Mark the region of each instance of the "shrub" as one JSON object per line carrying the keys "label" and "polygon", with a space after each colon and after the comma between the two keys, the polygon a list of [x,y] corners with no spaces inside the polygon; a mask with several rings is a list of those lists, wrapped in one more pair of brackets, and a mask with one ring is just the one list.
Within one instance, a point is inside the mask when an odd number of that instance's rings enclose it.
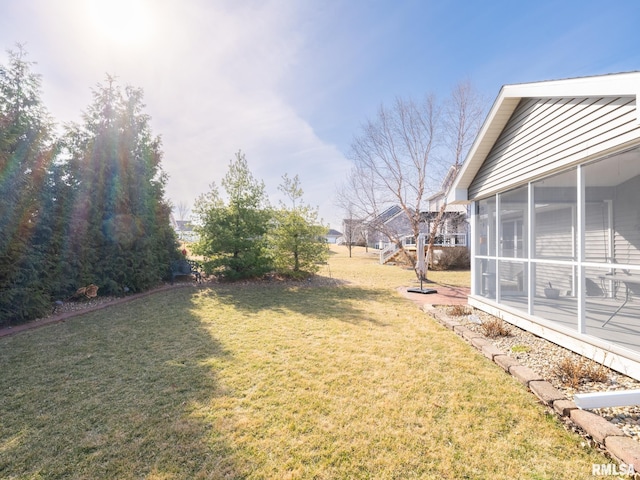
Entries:
{"label": "shrub", "polygon": [[582,358],[576,359],[569,357],[565,357],[554,367],[554,373],[564,384],[574,388],[578,388],[580,384],[588,381],[597,382],[605,382],[608,378],[608,369],[603,365],[592,362]]}
{"label": "shrub", "polygon": [[444,248],[436,253],[434,251],[434,259],[433,257],[431,268],[435,270],[442,270],[465,269],[470,268],[470,257],[468,248],[464,247],[452,247],[448,248]]}
{"label": "shrub", "polygon": [[510,336],[510,332],[506,325],[505,325],[503,321],[497,318],[493,318],[483,322],[480,326],[483,333],[486,337],[493,338]]}
{"label": "shrub", "polygon": [[456,317],[467,316],[471,314],[471,310],[468,306],[462,305],[453,305],[447,309],[447,313],[448,315]]}

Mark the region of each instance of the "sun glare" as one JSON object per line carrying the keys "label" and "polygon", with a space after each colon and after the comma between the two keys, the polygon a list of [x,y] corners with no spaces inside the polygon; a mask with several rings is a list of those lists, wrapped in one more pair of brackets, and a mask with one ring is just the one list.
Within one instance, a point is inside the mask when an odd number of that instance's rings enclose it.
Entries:
{"label": "sun glare", "polygon": [[97,33],[101,34],[114,43],[129,45],[142,43],[148,38],[151,32],[151,24],[150,11],[142,0],[90,0],[88,4],[90,17]]}

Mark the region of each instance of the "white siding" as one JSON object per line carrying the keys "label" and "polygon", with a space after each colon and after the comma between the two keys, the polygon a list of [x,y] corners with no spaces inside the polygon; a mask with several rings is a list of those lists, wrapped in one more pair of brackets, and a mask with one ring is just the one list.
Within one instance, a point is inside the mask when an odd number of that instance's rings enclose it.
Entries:
{"label": "white siding", "polygon": [[640,265],[640,213],[637,201],[640,188],[640,176],[637,176],[619,186],[616,190],[614,217],[615,230],[614,249],[615,261],[618,263]]}
{"label": "white siding", "polygon": [[513,187],[583,160],[589,155],[604,151],[615,143],[640,137],[640,127],[636,120],[635,97],[607,97],[603,98],[544,98],[522,99],[469,187],[469,198],[477,198]]}

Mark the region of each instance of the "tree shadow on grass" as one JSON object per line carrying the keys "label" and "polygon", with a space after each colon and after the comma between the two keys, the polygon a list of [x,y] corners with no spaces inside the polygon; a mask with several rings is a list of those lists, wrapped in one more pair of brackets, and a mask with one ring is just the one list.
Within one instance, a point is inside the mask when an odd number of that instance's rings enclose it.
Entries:
{"label": "tree shadow on grass", "polygon": [[66,322],[0,340],[1,395],[0,408],[0,477],[5,478],[241,478],[251,474],[251,465],[234,462],[234,448],[209,413],[207,406],[214,399],[228,394],[217,380],[217,364],[232,361],[232,355],[202,327],[199,319],[189,312],[193,291],[178,289],[109,309],[80,316]]}
{"label": "tree shadow on grass", "polygon": [[361,306],[363,302],[367,303],[384,301],[388,301],[391,294],[385,290],[364,288],[333,281],[319,286],[302,281],[298,282],[249,282],[230,284],[219,284],[202,292],[204,296],[211,298],[250,314],[255,314],[268,310],[284,315],[294,313],[323,320],[334,319],[355,324],[363,323],[385,325],[372,317],[369,310]]}

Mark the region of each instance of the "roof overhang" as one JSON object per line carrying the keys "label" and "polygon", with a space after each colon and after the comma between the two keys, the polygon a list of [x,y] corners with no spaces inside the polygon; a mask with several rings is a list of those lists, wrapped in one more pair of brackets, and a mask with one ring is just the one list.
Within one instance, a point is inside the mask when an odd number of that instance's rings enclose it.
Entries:
{"label": "roof overhang", "polygon": [[[450,190],[447,199],[448,203],[468,203],[468,189],[470,185],[520,101],[525,98],[582,97],[634,96],[637,100],[640,89],[640,72],[624,73],[522,84],[506,85],[502,87],[479,132]],[[636,108],[636,120],[640,125],[640,119]]]}

